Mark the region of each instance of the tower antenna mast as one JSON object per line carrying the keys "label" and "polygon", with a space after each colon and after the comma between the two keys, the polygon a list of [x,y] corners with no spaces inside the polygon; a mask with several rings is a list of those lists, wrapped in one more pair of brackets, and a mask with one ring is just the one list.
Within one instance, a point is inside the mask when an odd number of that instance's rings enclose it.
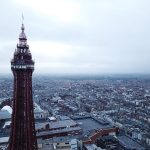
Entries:
{"label": "tower antenna mast", "polygon": [[22,15],[22,25],[24,20],[23,12]]}

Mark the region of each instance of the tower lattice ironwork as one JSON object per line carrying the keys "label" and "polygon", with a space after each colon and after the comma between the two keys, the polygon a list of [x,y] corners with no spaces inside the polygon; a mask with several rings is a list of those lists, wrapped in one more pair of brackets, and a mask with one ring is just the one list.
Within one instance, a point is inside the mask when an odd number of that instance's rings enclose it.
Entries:
{"label": "tower lattice ironwork", "polygon": [[19,42],[14,53],[14,56],[11,62],[11,69],[13,73],[14,77],[14,84],[13,103],[13,107],[12,120],[10,137],[9,141],[8,150],[37,150],[37,144],[35,128],[34,115],[34,110],[32,96],[32,74],[34,70],[34,61],[32,60],[32,56],[30,52],[29,47],[27,43],[27,38],[24,32],[24,25],[22,22],[21,31],[21,32],[19,36]]}

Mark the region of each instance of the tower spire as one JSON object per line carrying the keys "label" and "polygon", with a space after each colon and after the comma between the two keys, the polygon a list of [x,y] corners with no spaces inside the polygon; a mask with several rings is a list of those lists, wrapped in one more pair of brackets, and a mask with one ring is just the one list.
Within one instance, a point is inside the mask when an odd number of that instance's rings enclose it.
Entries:
{"label": "tower spire", "polygon": [[24,31],[25,29],[24,24],[23,20],[24,22],[24,17],[22,13],[22,19],[21,32],[19,36],[19,45],[26,45],[27,43],[27,39],[26,35]]}
{"label": "tower spire", "polygon": [[21,29],[23,33],[25,28],[24,27],[24,21],[23,23],[24,19],[23,12],[22,14],[22,24]]}
{"label": "tower spire", "polygon": [[22,15],[22,25],[24,20],[23,12]]}

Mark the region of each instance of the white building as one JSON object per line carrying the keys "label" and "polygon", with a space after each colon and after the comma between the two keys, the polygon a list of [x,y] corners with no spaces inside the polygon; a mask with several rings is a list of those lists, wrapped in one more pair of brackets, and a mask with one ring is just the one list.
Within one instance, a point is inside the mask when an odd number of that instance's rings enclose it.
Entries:
{"label": "white building", "polygon": [[146,139],[146,142],[149,146],[150,144],[150,135],[148,135]]}
{"label": "white building", "polygon": [[136,129],[132,131],[132,137],[133,139],[137,139],[141,141],[142,140],[142,136],[141,132],[137,129]]}
{"label": "white building", "polygon": [[12,113],[12,108],[9,106],[8,105],[4,106],[1,110],[1,111],[5,111],[5,110],[9,112],[10,116]]}
{"label": "white building", "polygon": [[34,103],[34,118],[37,119],[47,119],[49,116],[49,112],[47,111],[42,110],[40,106],[36,103]]}

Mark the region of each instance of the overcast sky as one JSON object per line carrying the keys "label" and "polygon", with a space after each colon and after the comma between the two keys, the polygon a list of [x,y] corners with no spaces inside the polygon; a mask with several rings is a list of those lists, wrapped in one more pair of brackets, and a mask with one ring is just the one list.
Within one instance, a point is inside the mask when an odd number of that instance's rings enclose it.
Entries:
{"label": "overcast sky", "polygon": [[92,74],[115,73],[150,73],[150,0],[0,0],[0,73],[11,73],[10,66],[10,62],[17,43],[21,25],[21,17],[23,11],[24,17],[25,31],[33,58],[36,62],[35,67],[35,73],[68,74]]}

